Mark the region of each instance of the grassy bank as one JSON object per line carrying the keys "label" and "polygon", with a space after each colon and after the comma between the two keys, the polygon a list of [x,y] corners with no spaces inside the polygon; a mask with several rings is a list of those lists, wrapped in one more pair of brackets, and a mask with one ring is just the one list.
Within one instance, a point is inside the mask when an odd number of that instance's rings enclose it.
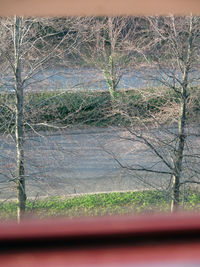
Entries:
{"label": "grassy bank", "polygon": [[[56,197],[44,199],[43,200],[27,201],[27,214],[39,218],[43,218],[59,216],[64,216],[70,218],[82,216],[93,216],[116,215],[134,214],[143,213],[165,212],[169,212],[170,204],[170,200],[166,191],[144,191],[140,192],[109,193],[91,194],[67,198]],[[200,211],[200,191],[189,191],[184,200],[184,210],[190,210],[188,211],[196,210]],[[13,201],[11,202],[5,202],[0,204],[0,220],[16,219],[17,202]],[[181,199],[181,203],[183,203],[183,199]]]}
{"label": "grassy bank", "polygon": [[[170,116],[175,117],[172,111],[176,110],[176,108],[179,102],[179,97],[174,91],[164,88],[145,88],[147,89],[139,90],[135,89],[126,91],[119,91],[114,100],[111,101],[109,92],[91,91],[46,92],[34,92],[25,94],[25,107],[24,111],[25,117],[25,126],[28,130],[31,124],[36,129],[45,129],[45,125],[50,124],[58,126],[64,126],[71,127],[75,125],[82,126],[101,126],[101,127],[113,125],[114,126],[121,126],[129,124],[132,118],[138,117],[141,119],[148,119],[150,113],[160,116],[160,112],[169,114],[169,121],[171,120]],[[0,96],[0,105],[1,109],[0,120],[0,127],[1,131],[8,128],[12,130],[15,119],[14,95],[5,93],[1,93]],[[200,90],[197,88],[192,88],[189,101],[190,106],[188,115],[195,120],[200,110]]]}

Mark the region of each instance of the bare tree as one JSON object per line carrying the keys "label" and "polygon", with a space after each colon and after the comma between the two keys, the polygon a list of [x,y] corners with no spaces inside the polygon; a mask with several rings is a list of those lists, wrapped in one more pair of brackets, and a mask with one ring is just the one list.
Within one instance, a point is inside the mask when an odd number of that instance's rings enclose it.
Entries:
{"label": "bare tree", "polygon": [[140,52],[139,54],[140,49],[139,44],[146,39],[145,34],[141,34],[141,31],[144,30],[144,27],[142,19],[138,17],[102,17],[90,19],[89,23],[87,22],[89,34],[89,41],[82,52],[82,57],[86,63],[100,70],[102,73],[110,92],[112,100],[116,94],[117,89],[120,82],[124,74],[125,74],[134,68],[138,68],[140,62],[139,58]]}
{"label": "bare tree", "polygon": [[121,167],[136,171],[143,171],[164,174],[168,174],[172,179],[171,188],[172,192],[171,199],[171,212],[176,211],[180,204],[180,187],[186,183],[199,184],[199,157],[198,146],[196,142],[198,134],[196,127],[192,123],[196,103],[194,100],[196,94],[198,94],[199,68],[199,33],[200,22],[199,17],[190,16],[184,17],[177,17],[172,15],[164,17],[153,17],[147,18],[147,24],[149,32],[149,46],[140,52],[146,62],[146,77],[151,80],[160,84],[160,89],[145,90],[138,92],[140,96],[138,100],[134,103],[130,111],[131,102],[129,101],[118,104],[117,111],[125,117],[131,126],[127,128],[129,135],[123,139],[135,142],[140,142],[149,149],[158,160],[151,166],[144,164],[139,166],[136,164],[127,165],[115,157]]}
{"label": "bare tree", "polygon": [[10,119],[10,127],[2,127],[12,136],[14,132],[14,137],[16,148],[17,157],[16,162],[16,175],[12,172],[13,180],[17,185],[18,213],[18,222],[24,216],[26,204],[26,200],[25,177],[26,177],[24,156],[25,128],[29,127],[34,130],[27,117],[24,113],[25,108],[24,99],[24,92],[28,94],[43,81],[54,74],[53,66],[57,66],[59,58],[65,53],[65,56],[69,55],[73,50],[77,41],[77,33],[72,26],[71,22],[75,18],[61,19],[62,23],[56,18],[28,18],[15,16],[14,18],[0,18],[1,30],[0,56],[1,66],[1,87],[3,91],[9,89],[8,93],[9,97],[14,99],[14,103],[10,101],[2,103],[2,107],[8,109],[12,115]]}
{"label": "bare tree", "polygon": [[[157,36],[155,45],[158,45],[155,51],[155,60],[157,63],[158,72],[161,74],[159,79],[161,83],[170,88],[177,94],[179,104],[178,107],[178,114],[177,119],[178,129],[175,150],[174,148],[173,166],[172,197],[171,210],[177,210],[179,203],[179,199],[182,171],[184,171],[183,162],[184,164],[184,152],[187,144],[186,141],[187,136],[186,129],[187,126],[190,106],[189,104],[190,98],[190,94],[193,94],[192,90],[199,78],[197,72],[197,67],[199,63],[199,45],[198,41],[200,32],[199,31],[200,21],[198,17],[191,16],[185,17],[178,17],[172,16],[159,20],[154,18],[150,20],[151,25],[155,31]],[[162,52],[165,48],[165,53],[162,53],[160,58],[156,54],[158,52],[160,44],[162,44]]]}

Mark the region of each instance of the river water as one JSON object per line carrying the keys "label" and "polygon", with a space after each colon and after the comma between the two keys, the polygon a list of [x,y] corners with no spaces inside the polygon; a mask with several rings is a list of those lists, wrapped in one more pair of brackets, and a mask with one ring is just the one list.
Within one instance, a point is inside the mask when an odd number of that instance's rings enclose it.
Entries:
{"label": "river water", "polygon": [[[50,70],[41,73],[31,80],[31,84],[27,86],[27,89],[46,90],[88,90],[86,89],[93,90],[108,90],[108,86],[104,76],[102,70],[92,69],[87,68],[75,69],[66,69],[62,68],[64,69]],[[118,87],[120,89],[142,88],[147,87],[158,86],[159,83],[150,79],[146,73],[150,71],[144,70],[146,71],[125,71],[120,80]]]}
{"label": "river water", "polygon": [[[49,91],[56,90],[67,90],[108,90],[108,85],[103,74],[103,71],[99,69],[89,68],[67,68],[62,67],[52,69],[44,70],[38,73],[30,79],[26,81],[25,86],[25,90],[37,90],[35,91],[45,90]],[[171,78],[166,74],[166,70],[164,73],[156,72],[155,69],[144,68],[141,70],[124,70],[118,85],[118,89],[130,89],[135,88],[139,89],[157,87],[163,85],[157,80],[161,79],[166,82],[173,83],[173,77]],[[12,75],[7,75],[4,86],[1,86],[1,91],[14,90],[13,86],[14,82]],[[190,84],[197,85],[199,80],[199,72],[192,72]],[[173,74],[177,76],[175,77],[181,79],[181,74]],[[21,75],[26,76],[27,72]]]}

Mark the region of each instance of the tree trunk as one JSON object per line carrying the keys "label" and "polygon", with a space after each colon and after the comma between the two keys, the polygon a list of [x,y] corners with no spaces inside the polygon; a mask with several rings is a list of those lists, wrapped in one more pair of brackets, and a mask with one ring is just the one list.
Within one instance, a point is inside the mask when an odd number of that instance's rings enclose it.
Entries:
{"label": "tree trunk", "polygon": [[18,222],[21,222],[20,221],[24,215],[25,211],[26,203],[25,184],[25,180],[24,159],[24,139],[23,118],[23,88],[19,86],[18,86],[16,94],[16,131],[15,129],[16,135],[16,139],[17,159],[17,190],[18,210]]}
{"label": "tree trunk", "polygon": [[108,65],[104,70],[104,75],[109,88],[110,95],[111,99],[111,103],[114,100],[117,87],[118,83],[118,81],[115,71],[115,65],[114,60],[112,55],[109,56],[109,61]]}
{"label": "tree trunk", "polygon": [[180,182],[182,169],[183,161],[183,157],[185,142],[185,134],[186,114],[186,107],[187,97],[188,77],[188,69],[189,69],[186,64],[185,70],[183,76],[183,85],[181,89],[181,101],[180,112],[178,128],[178,137],[177,144],[178,142],[178,147],[175,154],[174,173],[173,177],[172,190],[171,212],[175,212],[178,210],[180,199],[179,200],[180,188]]}
{"label": "tree trunk", "polygon": [[186,88],[183,88],[182,91],[182,99],[180,117],[178,131],[178,146],[175,157],[175,165],[173,178],[172,189],[172,197],[171,208],[171,212],[175,212],[178,210],[180,199],[179,201],[180,186],[180,182],[181,174],[182,170],[183,156],[185,141],[185,133],[186,113]]}
{"label": "tree trunk", "polygon": [[190,16],[190,24],[188,40],[188,44],[186,60],[184,66],[184,70],[182,79],[181,98],[181,103],[179,120],[178,131],[178,148],[176,152],[175,158],[173,182],[172,193],[171,211],[173,212],[177,211],[180,203],[179,195],[180,191],[180,181],[182,169],[183,160],[183,156],[185,143],[185,131],[186,117],[187,103],[188,91],[187,93],[188,85],[188,77],[191,66],[191,57],[193,46],[193,36],[192,32],[193,28],[193,18],[194,17]]}
{"label": "tree trunk", "polygon": [[21,18],[15,16],[14,21],[14,42],[15,60],[15,64],[14,68],[15,74],[15,85],[16,107],[16,118],[15,133],[16,139],[17,161],[17,193],[18,209],[17,214],[18,221],[19,223],[24,216],[26,204],[25,183],[24,157],[24,135],[23,118],[24,98],[23,93],[23,89],[21,73],[21,60],[20,55],[21,51],[20,46],[21,32],[20,34],[21,28]]}
{"label": "tree trunk", "polygon": [[180,188],[179,190],[180,186],[180,177],[179,177],[175,175],[173,175],[172,189],[172,193],[171,208],[171,212],[174,213],[172,212],[177,212],[179,209],[179,194]]}

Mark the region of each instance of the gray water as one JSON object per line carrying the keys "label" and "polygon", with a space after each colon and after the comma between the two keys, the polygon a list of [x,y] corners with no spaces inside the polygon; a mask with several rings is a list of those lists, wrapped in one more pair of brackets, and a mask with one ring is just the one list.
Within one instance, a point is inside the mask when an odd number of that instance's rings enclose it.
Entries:
{"label": "gray water", "polygon": [[[45,90],[49,91],[54,90],[108,90],[108,84],[107,84],[102,70],[86,68],[68,69],[70,68],[56,68],[58,69],[46,70],[42,71],[30,79],[25,83],[25,90]],[[154,69],[145,68],[141,70],[124,70],[124,74],[122,76],[118,85],[118,89],[128,89],[135,88],[139,89],[158,86],[163,84],[157,80],[161,79],[166,82],[173,83],[173,77],[170,79],[166,72],[161,74]],[[9,90],[14,90],[13,85],[14,80],[11,75],[6,75],[6,85],[2,86],[1,89],[2,91]],[[190,78],[190,84],[195,85],[199,84],[199,72],[193,72]],[[181,78],[181,74],[176,73],[176,78]]]}
{"label": "gray water", "polygon": [[[80,89],[87,90],[85,89],[94,90],[108,90],[108,86],[102,71],[95,69],[82,68],[77,70],[75,69],[69,69],[51,70],[41,73],[34,79],[31,80],[32,84],[26,87],[29,88],[35,89],[58,90],[76,90],[74,89],[82,90]],[[160,84],[154,81],[147,77],[147,71],[126,71],[122,77],[117,88],[121,89],[142,88],[149,86],[156,86]],[[40,81],[40,83],[37,82]]]}
{"label": "gray water", "polygon": [[[76,90],[74,89],[82,90],[80,89],[87,90],[85,89],[94,90],[108,90],[108,84],[107,84],[102,70],[86,68],[72,69],[59,68],[61,69],[48,70],[36,76],[36,81],[43,80],[38,87],[38,82],[35,83],[35,89],[60,90]],[[160,79],[166,83],[169,83],[175,85],[174,82],[179,86],[176,79],[173,79],[173,75],[178,79],[182,80],[182,74],[177,72],[176,73],[169,71],[160,72],[155,69],[144,68],[139,70],[125,70],[122,76],[118,85],[118,89],[128,89],[135,88],[140,89],[144,88],[161,86],[163,84],[158,80]],[[196,86],[199,82],[199,72],[195,71],[196,72],[191,73],[189,83]],[[32,83],[31,88],[33,89],[34,85]]]}

